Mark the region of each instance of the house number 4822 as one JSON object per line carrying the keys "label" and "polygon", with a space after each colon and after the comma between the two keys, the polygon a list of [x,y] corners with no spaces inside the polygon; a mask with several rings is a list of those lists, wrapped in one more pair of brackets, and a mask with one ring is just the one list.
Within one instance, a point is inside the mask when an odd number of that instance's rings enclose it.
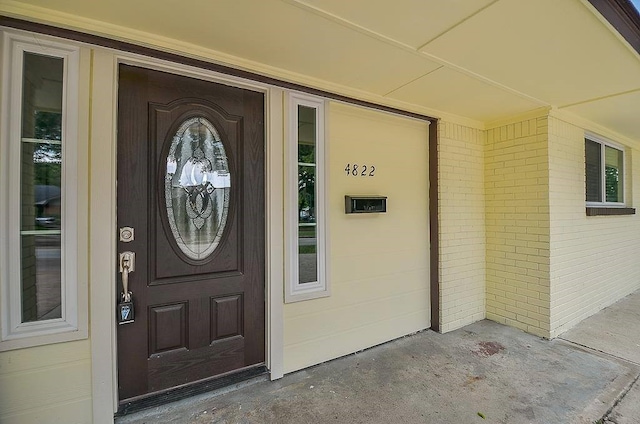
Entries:
{"label": "house number 4822", "polygon": [[360,165],[355,163],[351,164],[352,163],[347,163],[344,169],[347,176],[352,176],[371,177],[375,176],[376,169],[375,165],[368,165],[364,164]]}

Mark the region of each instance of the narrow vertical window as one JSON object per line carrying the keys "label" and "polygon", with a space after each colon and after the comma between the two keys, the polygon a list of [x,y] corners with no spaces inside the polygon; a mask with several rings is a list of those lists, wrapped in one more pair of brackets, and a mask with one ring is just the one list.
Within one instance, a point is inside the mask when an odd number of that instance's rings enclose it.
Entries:
{"label": "narrow vertical window", "polygon": [[298,105],[298,138],[297,143],[298,153],[298,255],[299,283],[304,284],[318,281],[318,274],[317,270],[318,260],[317,237],[317,224],[315,208],[317,195],[315,190],[316,184],[316,134],[317,130],[316,109],[308,106]]}
{"label": "narrow vertical window", "polygon": [[62,144],[64,143],[62,125],[63,83],[64,59],[25,52],[23,56],[22,100],[22,117],[20,189],[21,207],[21,232],[20,243],[22,271],[21,276],[22,322],[62,318],[61,261],[62,183],[61,179],[63,163]]}
{"label": "narrow vertical window", "polygon": [[288,200],[288,268],[288,288],[286,296],[287,301],[303,300],[328,295],[326,280],[326,229],[326,219],[324,209],[324,165],[325,150],[324,129],[324,103],[321,99],[293,94],[290,96],[288,176],[289,195]]}
{"label": "narrow vertical window", "polygon": [[[43,37],[3,33],[3,77],[0,152],[0,183],[4,185],[0,191],[0,300],[1,324],[0,351],[86,337],[86,290],[78,286],[78,269],[85,269],[78,259],[78,244],[85,239],[86,229],[78,230],[79,209],[80,186],[86,187],[78,170],[79,157],[86,161],[86,144],[79,145],[79,120],[80,48]],[[87,119],[88,115],[83,111],[81,115]],[[88,84],[88,66],[85,76]]]}

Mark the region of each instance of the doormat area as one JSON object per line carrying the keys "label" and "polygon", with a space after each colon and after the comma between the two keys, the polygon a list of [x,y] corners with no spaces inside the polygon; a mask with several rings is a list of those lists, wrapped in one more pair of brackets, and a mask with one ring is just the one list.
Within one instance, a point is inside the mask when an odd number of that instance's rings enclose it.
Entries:
{"label": "doormat area", "polygon": [[166,404],[205,393],[221,389],[257,377],[267,374],[268,370],[264,365],[247,369],[221,377],[208,380],[169,390],[132,401],[127,401],[120,403],[115,417],[119,417],[146,409],[166,405]]}

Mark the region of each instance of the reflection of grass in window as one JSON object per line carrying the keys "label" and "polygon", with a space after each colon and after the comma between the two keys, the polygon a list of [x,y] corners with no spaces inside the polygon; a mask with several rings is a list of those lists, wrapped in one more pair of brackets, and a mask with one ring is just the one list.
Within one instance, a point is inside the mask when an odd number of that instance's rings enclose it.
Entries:
{"label": "reflection of grass in window", "polygon": [[304,238],[311,238],[315,237],[315,227],[299,227],[298,236]]}
{"label": "reflection of grass in window", "polygon": [[299,246],[299,254],[315,254],[316,252],[316,246],[314,245],[309,245],[307,246]]}

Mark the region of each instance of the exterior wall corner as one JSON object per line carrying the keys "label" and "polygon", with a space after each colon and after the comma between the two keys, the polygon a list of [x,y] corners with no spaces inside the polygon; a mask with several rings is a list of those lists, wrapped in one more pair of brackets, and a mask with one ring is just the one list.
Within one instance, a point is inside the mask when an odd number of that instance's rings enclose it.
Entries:
{"label": "exterior wall corner", "polygon": [[485,318],[485,201],[484,178],[484,148],[486,133],[482,130],[463,126],[441,120],[438,126],[438,186],[439,250],[439,291],[441,332],[446,333]]}
{"label": "exterior wall corner", "polygon": [[485,154],[486,231],[487,235],[486,290],[487,318],[546,338],[550,337],[550,247],[548,129],[548,116],[539,117],[488,129]]}

